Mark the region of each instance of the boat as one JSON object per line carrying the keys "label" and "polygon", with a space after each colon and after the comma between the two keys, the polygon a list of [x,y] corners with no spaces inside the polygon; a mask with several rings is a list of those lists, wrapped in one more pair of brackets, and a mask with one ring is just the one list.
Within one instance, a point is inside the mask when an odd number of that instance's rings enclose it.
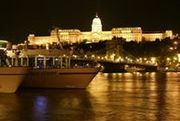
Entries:
{"label": "boat", "polygon": [[15,93],[18,88],[24,79],[28,71],[28,69],[24,67],[0,67],[0,93]]}
{"label": "boat", "polygon": [[22,83],[21,87],[30,88],[77,88],[82,89],[86,88],[93,79],[101,69],[100,67],[88,65],[83,66],[75,63],[73,63],[71,52],[72,51],[57,49],[29,49],[27,48],[22,51],[21,52],[19,57],[20,63],[24,66],[23,64],[28,67],[32,67],[31,68],[26,76],[26,77]]}
{"label": "boat", "polygon": [[100,68],[98,67],[96,68],[58,68],[50,68],[36,69],[32,69],[28,74],[22,84],[23,87],[38,88],[74,88],[78,89],[77,88],[81,89],[86,88],[96,75],[99,72]]}
{"label": "boat", "polygon": [[17,67],[12,67],[12,66],[7,58],[6,53],[6,49],[8,42],[9,41],[1,40],[0,41],[0,93],[15,93],[18,88],[22,82],[26,75],[28,71],[28,68],[26,67],[21,67],[15,66]]}
{"label": "boat", "polygon": [[[82,89],[87,87],[100,70],[101,68],[98,66],[92,66],[88,65],[84,66],[78,65],[75,63],[71,63],[71,57],[65,56],[61,57],[49,56],[38,56],[29,58],[28,59],[29,64],[28,65],[32,67],[24,80],[22,84],[22,87],[39,88],[78,88]],[[24,60],[26,59],[22,59],[20,60]]]}
{"label": "boat", "polygon": [[53,54],[49,55],[36,55],[38,56],[32,55],[26,56],[21,58],[20,60],[26,61],[20,63],[27,65],[28,67],[32,67],[29,71],[26,77],[22,83],[21,87],[26,88],[76,88],[83,89],[87,87],[100,70],[101,68],[100,66],[90,65],[88,64],[83,66],[78,63],[74,62],[71,56],[64,56],[66,55],[60,56],[54,56]]}
{"label": "boat", "polygon": [[125,66],[125,70],[130,73],[139,72],[144,72],[145,69],[143,68],[133,67]]}

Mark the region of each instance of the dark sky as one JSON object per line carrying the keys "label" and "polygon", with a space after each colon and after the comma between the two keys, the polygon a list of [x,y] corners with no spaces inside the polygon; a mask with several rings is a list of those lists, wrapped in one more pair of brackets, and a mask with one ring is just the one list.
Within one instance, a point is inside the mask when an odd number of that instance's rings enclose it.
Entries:
{"label": "dark sky", "polygon": [[60,28],[75,28],[79,29],[83,31],[91,31],[91,24],[92,20],[97,10],[102,21],[103,26],[103,30],[110,30],[114,27],[120,27],[141,26],[144,31],[162,31],[166,29],[172,29],[178,32],[180,31],[180,0],[8,0],[10,1],[4,0],[0,4],[0,12],[1,16],[0,21],[0,39],[5,39],[9,40],[13,42],[22,42],[30,33],[34,33],[37,35],[48,35],[53,26],[57,26]]}

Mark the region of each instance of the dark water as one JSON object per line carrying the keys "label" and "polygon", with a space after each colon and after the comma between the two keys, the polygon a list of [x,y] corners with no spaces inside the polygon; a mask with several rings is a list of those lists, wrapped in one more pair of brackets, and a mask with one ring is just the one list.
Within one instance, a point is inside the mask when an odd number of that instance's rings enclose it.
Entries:
{"label": "dark water", "polygon": [[100,73],[93,81],[86,90],[24,90],[20,90],[15,94],[0,94],[0,121],[180,121],[180,73],[146,73],[142,74],[138,73],[130,74],[131,73],[121,74],[102,74]]}

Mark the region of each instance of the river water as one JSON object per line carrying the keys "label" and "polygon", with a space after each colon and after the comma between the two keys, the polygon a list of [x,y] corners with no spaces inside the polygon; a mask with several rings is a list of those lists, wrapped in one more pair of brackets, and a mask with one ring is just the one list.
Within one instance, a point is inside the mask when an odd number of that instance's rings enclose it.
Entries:
{"label": "river water", "polygon": [[180,73],[123,73],[125,74],[117,73],[107,74],[99,73],[91,83],[86,90],[65,90],[61,89],[57,90],[27,89],[21,89],[15,94],[0,94],[0,121],[180,121]]}

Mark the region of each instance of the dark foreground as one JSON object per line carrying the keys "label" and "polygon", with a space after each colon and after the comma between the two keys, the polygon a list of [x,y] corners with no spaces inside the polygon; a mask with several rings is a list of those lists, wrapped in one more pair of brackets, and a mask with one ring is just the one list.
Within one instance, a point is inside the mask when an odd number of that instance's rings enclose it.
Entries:
{"label": "dark foreground", "polygon": [[86,90],[67,90],[63,89],[57,90],[46,90],[38,89],[34,90],[30,89],[21,89],[15,94],[0,94],[0,121],[180,121],[180,73],[136,73],[132,74],[128,73],[124,74],[102,74],[100,73],[93,81]]}

